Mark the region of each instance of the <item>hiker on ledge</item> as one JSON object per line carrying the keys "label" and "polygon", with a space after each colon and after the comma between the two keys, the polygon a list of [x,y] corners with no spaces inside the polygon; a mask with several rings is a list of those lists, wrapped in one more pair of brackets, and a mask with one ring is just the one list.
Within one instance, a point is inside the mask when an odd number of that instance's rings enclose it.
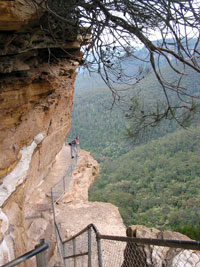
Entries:
{"label": "hiker on ledge", "polygon": [[71,147],[71,158],[78,157],[78,150],[79,140],[79,136],[77,136],[75,140],[71,141],[69,144]]}

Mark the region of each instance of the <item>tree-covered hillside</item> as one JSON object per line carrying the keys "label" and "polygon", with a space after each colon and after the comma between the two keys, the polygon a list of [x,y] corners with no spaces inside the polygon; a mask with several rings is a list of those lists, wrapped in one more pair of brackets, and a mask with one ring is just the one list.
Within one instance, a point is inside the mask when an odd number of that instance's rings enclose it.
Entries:
{"label": "tree-covered hillside", "polygon": [[183,129],[169,135],[150,142],[148,144],[139,146],[116,160],[104,164],[100,177],[95,182],[90,191],[90,200],[96,200],[110,202],[120,207],[121,214],[126,224],[142,224],[150,227],[153,226],[160,228],[172,228],[183,225],[195,225],[199,223],[200,217],[199,204],[200,206],[200,139],[200,126],[186,131]]}

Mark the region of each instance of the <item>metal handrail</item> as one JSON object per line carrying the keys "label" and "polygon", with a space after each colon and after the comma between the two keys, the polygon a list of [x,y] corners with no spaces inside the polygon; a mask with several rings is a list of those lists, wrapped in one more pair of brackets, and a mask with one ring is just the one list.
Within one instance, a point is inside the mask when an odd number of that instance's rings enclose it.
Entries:
{"label": "metal handrail", "polygon": [[[39,254],[44,251],[50,247],[50,244],[49,243],[45,243],[45,244],[37,246],[36,247],[36,248],[30,251],[15,259],[1,266],[2,267],[11,267],[15,266],[20,263],[23,262],[28,259]],[[43,267],[42,264],[41,266]]]}
{"label": "metal handrail", "polygon": [[90,228],[92,228],[97,235],[100,235],[95,225],[93,224],[89,224],[89,225],[73,236],[74,237],[68,238],[68,239],[63,241],[63,245],[64,244],[72,240],[88,230]]}
{"label": "metal handrail", "polygon": [[146,238],[127,237],[119,236],[114,236],[97,234],[99,239],[113,240],[118,241],[142,244],[147,245],[151,245],[169,247],[176,248],[180,248],[192,250],[200,250],[200,242],[198,241],[177,240],[160,239]]}
{"label": "metal handrail", "polygon": [[[76,264],[76,258],[79,257],[88,255],[88,267],[92,267],[92,246],[91,231],[93,230],[96,236],[97,247],[98,263],[98,267],[102,267],[102,263],[101,246],[100,240],[99,236],[101,236],[96,227],[94,224],[89,224],[89,225],[76,234],[72,237],[62,242],[66,251],[67,245],[70,241],[73,241],[73,254],[66,256],[64,256],[64,260],[73,259],[74,259],[74,266],[78,266]],[[85,232],[88,232],[88,236],[87,241],[88,245],[87,247],[87,251],[80,251],[76,252],[76,238],[77,238]]]}

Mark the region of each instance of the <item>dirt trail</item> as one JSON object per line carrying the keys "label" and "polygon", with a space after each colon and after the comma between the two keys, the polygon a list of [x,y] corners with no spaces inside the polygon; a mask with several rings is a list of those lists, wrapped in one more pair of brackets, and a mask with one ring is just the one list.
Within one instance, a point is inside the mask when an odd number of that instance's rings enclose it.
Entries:
{"label": "dirt trail", "polygon": [[34,190],[31,194],[27,197],[25,207],[25,219],[28,218],[28,219],[33,217],[33,221],[35,217],[40,216],[42,212],[49,213],[50,216],[52,212],[51,209],[51,187],[59,181],[60,181],[69,168],[71,164],[71,158],[70,147],[64,145],[60,152],[57,155],[52,167],[49,172],[49,173],[45,178]]}
{"label": "dirt trail", "polygon": [[51,170],[49,174],[41,185],[40,188],[45,194],[49,194],[51,190],[51,187],[54,185],[63,177],[70,166],[71,164],[71,156],[70,147],[68,146],[63,146],[62,150],[60,151],[56,157],[55,161]]}

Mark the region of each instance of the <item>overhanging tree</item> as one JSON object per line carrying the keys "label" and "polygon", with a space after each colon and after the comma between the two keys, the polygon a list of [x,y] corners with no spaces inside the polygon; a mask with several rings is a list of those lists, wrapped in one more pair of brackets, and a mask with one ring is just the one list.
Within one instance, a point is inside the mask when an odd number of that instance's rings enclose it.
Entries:
{"label": "overhanging tree", "polygon": [[[183,77],[187,74],[188,68],[200,73],[200,4],[198,0],[85,0],[31,0],[38,6],[45,9],[48,19],[48,23],[44,29],[46,33],[51,34],[54,38],[54,31],[55,25],[60,28],[62,32],[69,31],[75,37],[80,31],[83,36],[82,40],[84,43],[84,36],[91,33],[91,41],[84,49],[85,63],[90,70],[99,72],[106,83],[112,91],[114,98],[114,102],[120,99],[118,92],[114,84],[119,83],[123,84],[136,83],[145,76],[146,72],[145,68],[141,68],[133,75],[129,76],[124,70],[121,65],[122,61],[122,55],[127,55],[140,60],[143,67],[145,62],[149,64],[162,88],[165,99],[159,106],[157,103],[153,110],[144,109],[135,99],[127,115],[128,118],[137,117],[137,122],[134,129],[131,133],[135,136],[148,126],[155,127],[163,118],[174,119],[183,127],[185,124],[198,109],[198,104],[199,94],[190,92],[190,88],[184,88],[181,82]],[[171,70],[176,73],[176,79],[172,81],[166,79],[161,67],[162,61],[166,62]],[[140,57],[137,47],[141,44],[145,46],[147,52],[144,58]],[[171,97],[171,92],[174,92]]]}

